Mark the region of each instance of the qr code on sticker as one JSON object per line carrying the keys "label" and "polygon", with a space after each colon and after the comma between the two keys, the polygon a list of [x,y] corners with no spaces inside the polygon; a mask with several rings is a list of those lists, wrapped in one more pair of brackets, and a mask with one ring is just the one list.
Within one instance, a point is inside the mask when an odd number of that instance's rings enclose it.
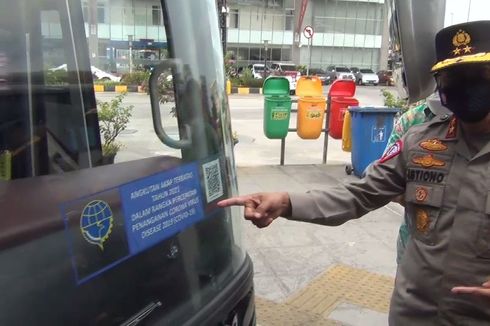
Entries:
{"label": "qr code on sticker", "polygon": [[207,202],[209,203],[223,196],[223,187],[220,168],[219,159],[203,164],[202,169],[203,167],[204,180]]}

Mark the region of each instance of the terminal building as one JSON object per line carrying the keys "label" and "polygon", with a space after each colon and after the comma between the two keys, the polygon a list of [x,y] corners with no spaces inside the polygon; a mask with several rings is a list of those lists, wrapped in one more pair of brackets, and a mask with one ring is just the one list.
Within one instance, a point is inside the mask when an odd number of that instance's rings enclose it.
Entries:
{"label": "terminal building", "polygon": [[[227,0],[228,13],[227,22],[227,51],[232,51],[239,66],[246,66],[253,63],[272,62],[283,62],[306,65],[311,61],[311,68],[325,68],[331,65],[340,65],[349,67],[370,68],[374,70],[386,69],[388,52],[388,27],[386,22],[385,0]],[[167,42],[161,9],[161,3],[157,0],[86,0],[82,2],[86,34],[88,38],[92,62],[100,68],[116,72],[124,72],[128,70],[130,62],[129,58],[132,53],[132,66],[165,57]],[[56,39],[56,33],[61,33],[52,17],[46,17],[47,21],[43,25],[43,35],[50,39]],[[303,30],[306,25],[312,26],[314,30],[310,55],[308,41],[303,34]]]}
{"label": "terminal building", "polygon": [[167,43],[160,1],[156,0],[88,0],[82,2],[83,14],[85,22],[86,35],[88,35],[91,60],[102,68],[114,71],[123,72],[128,70],[130,62],[129,57],[131,52],[134,61],[130,63],[135,66],[148,61],[157,60],[165,56]]}
{"label": "terminal building", "polygon": [[[340,65],[349,67],[370,68],[374,70],[386,69],[388,58],[388,26],[386,25],[385,0],[228,0],[229,15],[227,39],[228,43],[227,50],[234,52],[238,65],[243,65],[266,61],[292,62],[298,65],[306,65],[311,61],[311,67],[323,69],[331,65]],[[308,25],[314,28],[311,50],[311,60],[307,40],[303,34],[303,28]]]}

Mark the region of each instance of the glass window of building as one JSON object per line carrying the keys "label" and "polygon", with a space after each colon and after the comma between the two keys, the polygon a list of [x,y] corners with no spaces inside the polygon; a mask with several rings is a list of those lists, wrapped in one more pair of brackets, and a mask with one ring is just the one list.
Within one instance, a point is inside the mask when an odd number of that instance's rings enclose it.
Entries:
{"label": "glass window of building", "polygon": [[101,3],[98,3],[97,6],[97,19],[98,23],[104,23],[106,22],[105,15],[106,11],[105,4]]}
{"label": "glass window of building", "polygon": [[287,31],[291,31],[293,30],[294,12],[293,10],[287,10],[285,16],[285,30]]}
{"label": "glass window of building", "polygon": [[281,59],[281,49],[279,48],[273,48],[275,49],[271,49],[270,54],[268,57],[269,60],[280,61]]}
{"label": "glass window of building", "polygon": [[249,60],[249,49],[248,47],[246,48],[238,48],[238,57],[237,59],[238,61]]}
{"label": "glass window of building", "polygon": [[147,25],[147,15],[146,8],[144,7],[138,7],[134,8],[134,15],[135,23],[136,25],[145,26]]}
{"label": "glass window of building", "polygon": [[237,9],[231,9],[229,15],[229,28],[238,28],[239,26],[239,10]]}
{"label": "glass window of building", "polygon": [[282,48],[282,52],[281,61],[291,61],[291,48]]}
{"label": "glass window of building", "polygon": [[250,48],[250,57],[249,59],[253,61],[256,60],[262,60],[261,57],[260,53],[260,49],[258,48]]}
{"label": "glass window of building", "polygon": [[152,25],[156,26],[161,25],[162,21],[161,20],[161,13],[160,6],[154,5],[152,7]]}

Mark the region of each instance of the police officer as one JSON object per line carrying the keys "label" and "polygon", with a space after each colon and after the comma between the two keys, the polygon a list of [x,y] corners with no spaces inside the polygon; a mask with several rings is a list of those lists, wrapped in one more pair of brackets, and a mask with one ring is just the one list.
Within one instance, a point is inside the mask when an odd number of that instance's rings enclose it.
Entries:
{"label": "police officer", "polygon": [[486,283],[490,276],[490,104],[490,42],[486,34],[490,29],[490,21],[480,21],[451,26],[440,31],[436,37],[437,63],[432,67],[442,102],[453,114],[436,118],[425,124],[412,127],[404,137],[393,145],[376,164],[372,164],[364,179],[322,191],[310,191],[304,194],[290,193],[261,193],[232,198],[220,202],[219,206],[241,205],[245,207],[245,218],[259,227],[266,227],[279,216],[294,220],[334,226],[359,217],[386,204],[397,195],[404,194],[413,240],[409,242],[398,270],[389,315],[390,325],[490,325],[490,286]]}

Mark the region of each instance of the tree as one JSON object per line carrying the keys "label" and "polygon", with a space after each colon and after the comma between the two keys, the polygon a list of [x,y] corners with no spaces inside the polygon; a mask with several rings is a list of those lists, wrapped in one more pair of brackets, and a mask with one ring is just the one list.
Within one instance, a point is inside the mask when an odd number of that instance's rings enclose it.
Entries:
{"label": "tree", "polygon": [[98,109],[98,114],[100,130],[101,134],[103,137],[102,152],[104,157],[114,157],[122,147],[122,143],[116,141],[116,139],[122,131],[126,129],[132,115],[133,105],[127,106],[121,105],[126,94],[124,93],[117,96],[113,99],[109,101],[97,101]]}

